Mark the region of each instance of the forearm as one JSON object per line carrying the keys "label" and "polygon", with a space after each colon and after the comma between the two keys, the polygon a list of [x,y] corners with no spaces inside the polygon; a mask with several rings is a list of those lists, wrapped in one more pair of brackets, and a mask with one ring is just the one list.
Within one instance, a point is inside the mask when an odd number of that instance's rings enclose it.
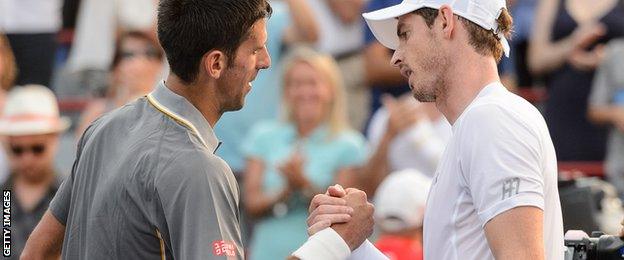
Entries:
{"label": "forearm", "polygon": [[363,169],[363,171],[360,175],[361,185],[364,189],[363,189],[368,195],[372,197],[377,187],[383,180],[389,172],[388,154],[390,145],[392,138],[389,134],[385,134],[382,138],[377,147],[373,155],[366,164]]}
{"label": "forearm", "polygon": [[532,43],[529,52],[529,69],[535,74],[544,74],[552,71],[562,66],[566,63],[568,57],[574,50],[574,45],[571,37],[569,37],[556,42]]}
{"label": "forearm", "polygon": [[615,124],[617,119],[616,119],[618,114],[624,114],[624,108],[616,106],[594,106],[590,105],[588,112],[588,116],[591,121],[597,124]]}
{"label": "forearm", "polygon": [[297,35],[296,39],[303,42],[312,43],[318,41],[319,37],[319,30],[318,25],[312,12],[309,6],[306,1],[302,0],[287,0],[287,5],[288,3],[290,9],[293,27],[291,28],[291,32]]}

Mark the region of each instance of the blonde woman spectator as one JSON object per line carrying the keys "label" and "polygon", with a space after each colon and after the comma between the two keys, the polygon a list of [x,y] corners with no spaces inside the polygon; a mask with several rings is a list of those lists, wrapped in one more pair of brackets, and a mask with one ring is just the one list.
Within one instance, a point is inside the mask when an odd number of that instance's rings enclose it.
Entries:
{"label": "blonde woman spectator", "polygon": [[346,117],[343,86],[334,61],[330,56],[322,55],[307,49],[297,49],[285,66],[283,96],[285,120],[261,123],[254,127],[244,145],[247,162],[246,178],[244,182],[244,196],[247,211],[258,218],[251,241],[250,259],[285,259],[307,239],[306,230],[307,209],[311,197],[335,182],[349,188],[355,185],[355,167],[360,165],[365,158],[364,137],[349,127]]}

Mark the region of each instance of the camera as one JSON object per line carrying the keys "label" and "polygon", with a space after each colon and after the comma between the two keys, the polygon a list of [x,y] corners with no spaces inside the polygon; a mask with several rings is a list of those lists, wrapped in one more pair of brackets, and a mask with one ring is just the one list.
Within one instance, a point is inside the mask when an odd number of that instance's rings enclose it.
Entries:
{"label": "camera", "polygon": [[566,232],[565,239],[566,252],[565,255],[565,260],[601,260],[624,259],[624,241],[620,236],[605,235],[605,233],[593,231],[590,238],[584,231],[576,230],[571,230]]}

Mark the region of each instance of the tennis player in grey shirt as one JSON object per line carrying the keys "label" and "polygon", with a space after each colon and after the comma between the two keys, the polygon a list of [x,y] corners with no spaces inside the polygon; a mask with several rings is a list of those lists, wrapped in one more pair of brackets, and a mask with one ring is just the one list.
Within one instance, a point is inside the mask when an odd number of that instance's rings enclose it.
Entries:
{"label": "tennis player in grey shirt", "polygon": [[161,0],[158,15],[158,35],[169,62],[171,72],[165,82],[159,84],[152,93],[98,119],[86,130],[79,142],[77,156],[70,176],[61,186],[50,207],[29,239],[23,254],[23,259],[37,259],[53,257],[62,252],[62,259],[242,259],[244,255],[239,226],[239,190],[231,170],[225,162],[214,154],[219,145],[212,128],[224,112],[238,110],[243,106],[245,96],[251,89],[251,83],[259,71],[270,66],[271,61],[266,48],[266,21],[272,10],[266,0]]}

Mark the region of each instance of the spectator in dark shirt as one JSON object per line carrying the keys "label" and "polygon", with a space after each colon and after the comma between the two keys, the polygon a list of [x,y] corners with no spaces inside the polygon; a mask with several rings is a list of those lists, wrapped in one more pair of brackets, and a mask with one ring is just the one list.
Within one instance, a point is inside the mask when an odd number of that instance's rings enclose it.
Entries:
{"label": "spectator in dark shirt", "polygon": [[2,186],[3,190],[11,192],[11,259],[18,259],[29,236],[47,209],[50,202],[58,189],[60,182],[53,168],[59,140],[59,134],[66,130],[70,122],[65,118],[59,117],[57,101],[53,93],[45,87],[36,85],[30,85],[14,89],[8,94],[3,115],[0,119],[0,134],[6,138],[5,146],[8,156],[11,175]]}

